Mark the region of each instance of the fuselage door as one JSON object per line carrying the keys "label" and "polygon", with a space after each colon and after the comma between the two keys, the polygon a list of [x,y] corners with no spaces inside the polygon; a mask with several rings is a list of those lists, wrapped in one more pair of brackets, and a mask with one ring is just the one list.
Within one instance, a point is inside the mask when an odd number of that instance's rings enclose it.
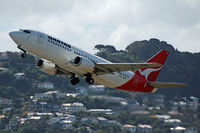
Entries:
{"label": "fuselage door", "polygon": [[38,43],[41,43],[41,45],[44,41],[44,34],[42,33],[38,33]]}

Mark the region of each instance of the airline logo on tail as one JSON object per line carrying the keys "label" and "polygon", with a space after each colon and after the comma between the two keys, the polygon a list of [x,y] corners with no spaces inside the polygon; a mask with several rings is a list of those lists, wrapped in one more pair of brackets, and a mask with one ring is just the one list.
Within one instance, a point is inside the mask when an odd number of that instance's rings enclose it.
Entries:
{"label": "airline logo on tail", "polygon": [[148,68],[142,71],[143,70],[139,70],[139,73],[144,76],[146,80],[148,80],[148,76],[153,72],[158,71],[162,69],[162,67],[158,68]]}

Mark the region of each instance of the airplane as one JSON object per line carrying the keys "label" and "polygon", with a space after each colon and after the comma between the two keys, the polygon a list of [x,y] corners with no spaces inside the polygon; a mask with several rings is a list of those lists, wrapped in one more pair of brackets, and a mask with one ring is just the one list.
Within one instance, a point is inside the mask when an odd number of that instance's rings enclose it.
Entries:
{"label": "airplane", "polygon": [[180,87],[188,85],[183,83],[165,82],[155,82],[169,54],[169,52],[165,50],[162,50],[155,55],[144,63],[113,63],[95,55],[90,54],[80,49],[50,35],[38,31],[27,29],[21,29],[18,31],[13,31],[8,33],[17,46],[22,52],[21,57],[24,58],[26,57],[26,53],[28,52],[40,57],[36,64],[37,67],[44,72],[54,76],[58,74],[62,75],[66,75],[71,78],[71,84],[75,85],[79,83],[79,77],[85,78],[85,81],[90,84],[95,83],[105,85],[103,86],[119,89],[128,91],[145,92],[153,93],[157,91],[158,88]]}

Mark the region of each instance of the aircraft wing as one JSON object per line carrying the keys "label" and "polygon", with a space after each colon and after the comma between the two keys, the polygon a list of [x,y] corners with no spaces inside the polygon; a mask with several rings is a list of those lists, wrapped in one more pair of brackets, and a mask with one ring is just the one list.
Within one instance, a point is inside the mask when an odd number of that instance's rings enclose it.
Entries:
{"label": "aircraft wing", "polygon": [[97,63],[96,66],[96,72],[95,70],[96,74],[100,75],[105,74],[106,74],[114,72],[129,71],[135,72],[135,71],[143,68],[154,67],[159,67],[163,65],[156,63]]}
{"label": "aircraft wing", "polygon": [[59,71],[58,70],[59,74],[63,75],[62,74],[68,75],[67,76],[71,77],[72,73],[72,72],[69,71],[60,67],[61,66],[56,65],[56,67]]}

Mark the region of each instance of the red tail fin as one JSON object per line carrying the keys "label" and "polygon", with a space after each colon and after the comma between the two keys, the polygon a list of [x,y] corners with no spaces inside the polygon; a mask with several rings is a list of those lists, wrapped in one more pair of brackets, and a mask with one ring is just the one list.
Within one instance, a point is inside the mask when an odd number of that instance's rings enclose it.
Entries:
{"label": "red tail fin", "polygon": [[[135,74],[131,80],[130,80],[126,83],[121,86],[117,87],[119,89],[127,90],[131,91],[144,92],[153,92],[155,88],[148,84],[149,80],[152,84],[152,82],[156,81],[157,78],[159,73],[162,68],[162,66],[160,67],[154,67],[146,68],[139,70],[136,71]],[[159,52],[147,61],[147,63],[158,63],[162,65],[164,65],[164,61],[165,62],[167,57],[169,53],[169,52],[165,50],[162,50]]]}
{"label": "red tail fin", "polygon": [[[156,81],[157,78],[160,72],[162,67],[155,67],[153,68],[146,68],[141,70],[141,74],[144,73],[146,74],[144,75],[148,77],[146,77],[147,79],[147,81]],[[165,61],[166,61],[167,57],[169,54],[169,52],[165,50],[162,50],[159,52],[147,61],[147,63],[158,63],[162,65],[164,65]]]}

